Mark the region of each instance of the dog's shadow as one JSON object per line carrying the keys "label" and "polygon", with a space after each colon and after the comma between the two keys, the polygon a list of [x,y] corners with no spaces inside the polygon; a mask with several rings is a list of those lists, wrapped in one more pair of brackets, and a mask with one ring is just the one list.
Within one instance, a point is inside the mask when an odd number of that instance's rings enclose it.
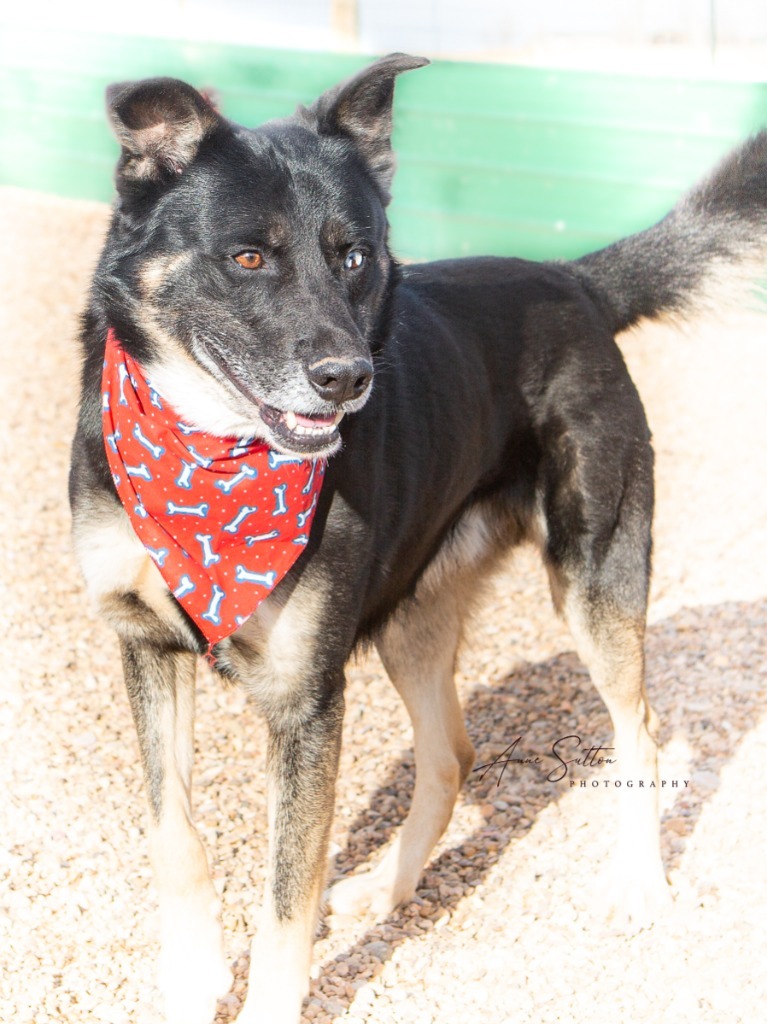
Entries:
{"label": "dog's shadow", "polygon": [[[664,832],[663,853],[667,873],[679,868],[686,844],[706,804],[717,788],[720,773],[748,731],[743,723],[759,721],[766,659],[754,656],[745,681],[737,643],[729,644],[744,627],[752,637],[767,636],[767,600],[684,609],[648,629],[646,647],[649,694],[662,723],[661,744],[680,741],[692,751],[684,766],[684,777],[694,781],[688,788],[680,787],[662,818],[674,820],[674,833]],[[533,773],[531,766],[515,765],[497,786],[502,766],[470,774],[458,802],[478,805],[483,823],[463,841],[445,848],[428,864],[416,894],[416,907],[405,905],[384,921],[366,929],[350,946],[322,964],[311,995],[332,1005],[331,1014],[347,1011],[355,997],[340,995],[337,980],[338,962],[357,953],[364,961],[367,946],[376,942],[376,959],[385,962],[397,947],[415,938],[410,919],[424,903],[432,905],[434,915],[442,907],[451,917],[465,897],[484,881],[492,866],[532,828],[542,811],[569,791],[569,787],[549,782],[544,772]],[[587,745],[611,742],[612,731],[608,714],[577,657],[569,651],[541,663],[525,666],[496,683],[474,687],[464,704],[468,732],[477,749],[479,766],[497,756],[519,735],[525,748],[513,756],[550,749],[553,740],[572,731],[572,723],[588,721]],[[402,824],[407,811],[415,777],[412,750],[391,765],[365,808],[350,825],[347,846],[336,858],[337,876],[361,869]],[[728,711],[735,692],[740,706],[736,722]],[[373,980],[369,976],[345,978],[352,983]],[[710,742],[719,730],[725,741]]]}

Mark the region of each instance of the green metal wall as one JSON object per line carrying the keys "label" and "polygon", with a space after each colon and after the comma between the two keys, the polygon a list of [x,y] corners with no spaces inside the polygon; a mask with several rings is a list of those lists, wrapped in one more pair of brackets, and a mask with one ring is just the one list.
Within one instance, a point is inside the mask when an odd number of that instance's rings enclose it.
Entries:
{"label": "green metal wall", "polygon": [[[678,195],[745,134],[767,123],[767,84],[690,81],[442,61],[402,77],[397,87],[394,142],[400,158],[392,209],[393,244],[400,256],[417,259],[487,252],[542,258],[574,256],[652,223],[670,207]],[[109,82],[158,74],[172,75],[218,91],[224,114],[247,125],[285,114],[367,62],[360,56],[269,50],[191,42],[7,30],[0,37],[0,182],[76,197],[109,200],[116,149],[103,114],[103,90]]]}

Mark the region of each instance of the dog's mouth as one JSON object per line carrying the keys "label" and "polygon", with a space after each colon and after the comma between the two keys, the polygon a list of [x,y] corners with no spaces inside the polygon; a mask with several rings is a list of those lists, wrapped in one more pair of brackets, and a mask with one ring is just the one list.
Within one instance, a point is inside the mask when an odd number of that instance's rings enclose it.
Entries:
{"label": "dog's mouth", "polygon": [[258,401],[260,418],[272,434],[279,447],[292,453],[313,455],[326,454],[335,449],[340,440],[340,434],[338,427],[344,415],[343,410],[330,415],[308,415],[290,411],[283,411]]}
{"label": "dog's mouth", "polygon": [[279,409],[264,402],[230,369],[225,360],[216,354],[215,365],[231,384],[258,412],[259,418],[269,436],[265,439],[269,444],[287,454],[305,457],[328,456],[337,450],[341,442],[339,425],[345,413],[343,409],[318,414]]}

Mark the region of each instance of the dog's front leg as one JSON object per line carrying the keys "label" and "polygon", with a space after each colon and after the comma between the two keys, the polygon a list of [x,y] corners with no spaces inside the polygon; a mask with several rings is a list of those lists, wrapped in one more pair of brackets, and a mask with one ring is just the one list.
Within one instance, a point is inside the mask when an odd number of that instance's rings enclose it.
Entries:
{"label": "dog's front leg", "polygon": [[161,911],[162,939],[159,978],[169,1024],[209,1024],[214,1019],[217,998],[228,992],[232,976],[224,958],[218,901],[210,878],[205,853],[191,821],[190,790],[193,750],[195,655],[157,646],[148,641],[122,638],[121,643],[125,680],[139,739],[149,804],[150,853]]}
{"label": "dog's front leg", "polygon": [[251,954],[248,997],[237,1024],[297,1024],[308,987],[311,952],[326,871],[328,838],[332,818],[343,712],[343,674],[334,678],[312,681],[304,696],[290,701],[290,707],[267,715],[269,725],[268,776],[269,857],[266,887]]}

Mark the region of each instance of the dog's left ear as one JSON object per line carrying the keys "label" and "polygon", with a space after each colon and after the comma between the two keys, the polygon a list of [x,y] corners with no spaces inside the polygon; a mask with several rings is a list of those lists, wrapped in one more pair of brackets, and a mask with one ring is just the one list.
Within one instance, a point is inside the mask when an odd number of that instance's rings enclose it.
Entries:
{"label": "dog's left ear", "polygon": [[402,72],[422,67],[430,63],[429,59],[394,53],[375,62],[347,81],[324,93],[305,113],[312,117],[316,130],[323,135],[340,135],[350,139],[371,170],[386,203],[390,200],[390,189],[395,167],[395,159],[391,148],[392,108],[395,79]]}

